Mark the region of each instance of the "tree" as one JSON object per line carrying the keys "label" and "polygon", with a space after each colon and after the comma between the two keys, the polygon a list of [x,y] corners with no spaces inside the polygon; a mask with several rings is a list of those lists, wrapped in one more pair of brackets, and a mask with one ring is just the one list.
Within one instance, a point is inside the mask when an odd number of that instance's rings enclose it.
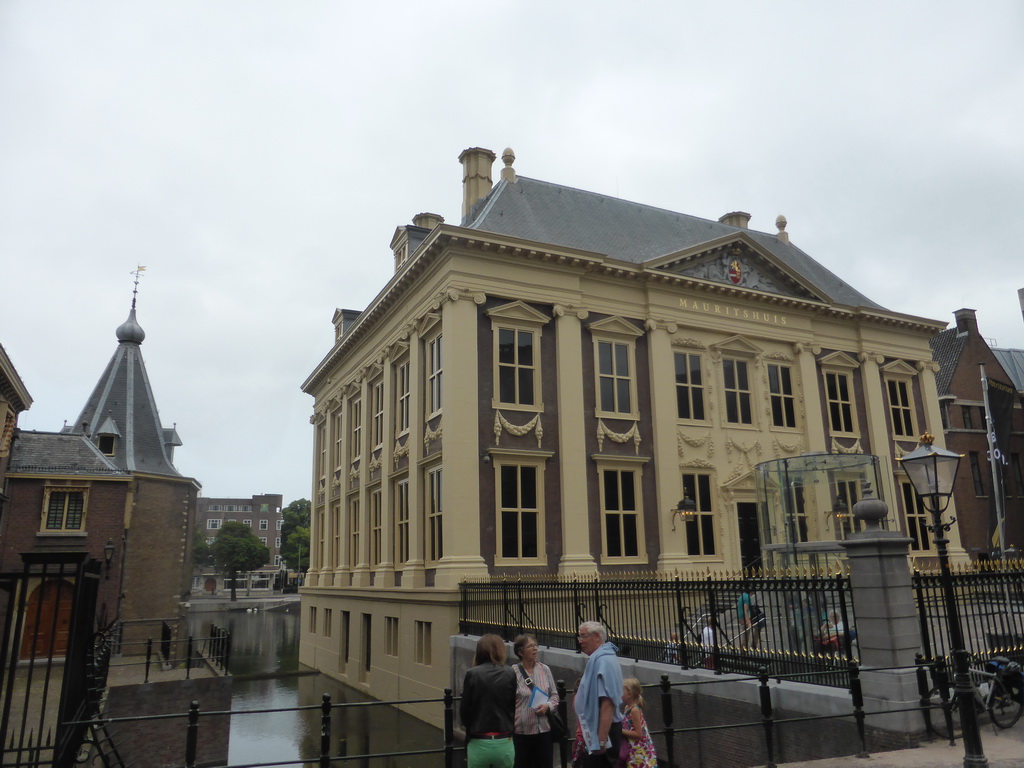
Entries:
{"label": "tree", "polygon": [[308,499],[300,499],[292,502],[285,507],[283,511],[281,558],[288,568],[298,571],[309,566],[310,513],[311,505]]}
{"label": "tree", "polygon": [[269,550],[252,531],[249,526],[237,521],[228,521],[222,525],[214,542],[210,547],[213,563],[220,573],[227,576],[231,581],[231,601],[236,601],[236,582],[238,574],[258,569],[267,563],[270,555]]}
{"label": "tree", "polygon": [[192,554],[193,567],[201,569],[212,564],[211,548],[205,535],[205,531],[197,526],[194,532]]}

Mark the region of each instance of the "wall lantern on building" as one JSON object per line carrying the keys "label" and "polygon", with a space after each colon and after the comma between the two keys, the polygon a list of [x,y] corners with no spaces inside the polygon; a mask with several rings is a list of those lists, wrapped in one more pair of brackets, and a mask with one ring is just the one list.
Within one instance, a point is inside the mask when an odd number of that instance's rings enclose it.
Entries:
{"label": "wall lantern on building", "polygon": [[933,446],[934,436],[926,432],[921,438],[918,448],[898,459],[922,502],[932,515],[932,524],[928,527],[934,537],[940,565],[940,575],[947,615],[947,627],[954,665],[955,694],[959,705],[965,754],[964,765],[988,765],[983,753],[979,728],[974,703],[974,691],[970,676],[968,660],[949,561],[946,535],[955,522],[955,518],[943,523],[942,516],[949,505],[957,472],[962,455]]}
{"label": "wall lantern on building", "polygon": [[676,530],[676,518],[678,517],[681,522],[686,522],[695,518],[697,507],[696,502],[687,495],[677,503],[676,507],[670,511],[671,513],[672,530]]}
{"label": "wall lantern on building", "polygon": [[109,580],[110,570],[115,548],[112,539],[108,539],[103,549],[104,553],[104,558],[106,569],[106,574],[105,578]]}

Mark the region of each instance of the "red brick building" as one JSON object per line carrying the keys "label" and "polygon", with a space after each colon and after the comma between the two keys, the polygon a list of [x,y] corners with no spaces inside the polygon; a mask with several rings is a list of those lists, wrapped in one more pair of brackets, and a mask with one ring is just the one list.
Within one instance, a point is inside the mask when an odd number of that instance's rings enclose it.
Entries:
{"label": "red brick building", "polygon": [[[184,634],[190,585],[192,525],[200,484],[180,474],[173,465],[173,449],[182,444],[175,429],[162,427],[141,352],[145,333],[137,322],[134,301],[128,318],[116,331],[118,346],[78,418],[60,432],[14,432],[6,484],[8,498],[0,525],[0,571],[22,570],[22,554],[30,552],[82,552],[106,565],[97,605],[99,617],[109,621],[119,617],[126,643],[159,635],[160,623],[166,621],[180,634]],[[38,584],[35,600],[43,606],[48,585]]]}
{"label": "red brick building", "polygon": [[[987,377],[1012,385],[1020,392],[1022,385],[1002,364],[1015,358],[1013,350],[1000,350],[998,355],[991,349],[979,330],[975,309],[961,309],[954,312],[955,324],[935,336],[931,342],[934,359],[940,366],[936,381],[940,402],[947,449],[963,454],[954,490],[960,536],[964,548],[972,559],[986,559],[995,554],[990,537],[990,527],[995,511],[992,474],[988,458],[988,437],[981,372],[982,365]],[[1009,462],[1004,474],[1005,511],[1007,544],[1020,552],[1024,544],[1024,415],[1018,398],[1013,414]]]}

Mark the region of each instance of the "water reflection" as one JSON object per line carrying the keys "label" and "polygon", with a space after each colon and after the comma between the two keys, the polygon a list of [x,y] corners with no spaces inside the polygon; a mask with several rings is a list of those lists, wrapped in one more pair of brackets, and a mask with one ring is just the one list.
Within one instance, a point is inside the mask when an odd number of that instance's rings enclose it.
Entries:
{"label": "water reflection", "polygon": [[[289,611],[231,611],[216,613],[198,613],[191,615],[191,631],[194,637],[208,636],[211,623],[228,628],[232,635],[231,671],[233,675],[232,708],[235,712],[268,709],[282,709],[321,704],[324,692],[330,695],[333,703],[371,701],[369,697],[330,678],[300,667],[298,660],[299,619],[297,602]],[[297,756],[311,758],[319,755],[321,711],[317,705],[310,710],[233,715],[231,722],[228,762],[232,765],[281,762],[285,766]],[[441,731],[389,706],[372,706],[332,711],[331,754],[359,755],[442,747]],[[433,768],[444,764],[441,755],[350,760],[333,765],[366,768]]]}

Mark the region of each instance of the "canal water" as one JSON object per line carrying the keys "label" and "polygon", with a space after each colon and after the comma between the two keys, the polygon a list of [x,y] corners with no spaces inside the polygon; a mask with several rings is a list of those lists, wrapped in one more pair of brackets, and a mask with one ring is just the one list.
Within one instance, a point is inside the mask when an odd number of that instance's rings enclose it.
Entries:
{"label": "canal water", "polygon": [[[298,664],[299,624],[299,602],[285,610],[259,611],[233,610],[217,613],[196,613],[191,616],[191,633],[196,637],[208,636],[211,623],[228,629],[232,635],[232,710],[288,709],[321,703],[326,692],[333,703],[372,701],[367,695]],[[308,759],[319,755],[322,712],[318,709],[232,715],[228,762],[232,766],[280,762],[286,765],[300,765],[286,762],[297,757]],[[338,755],[343,745],[347,756],[442,747],[442,732],[390,706],[335,709],[332,717],[331,754]],[[444,764],[442,755],[346,760],[331,765],[364,768],[435,768]]]}

